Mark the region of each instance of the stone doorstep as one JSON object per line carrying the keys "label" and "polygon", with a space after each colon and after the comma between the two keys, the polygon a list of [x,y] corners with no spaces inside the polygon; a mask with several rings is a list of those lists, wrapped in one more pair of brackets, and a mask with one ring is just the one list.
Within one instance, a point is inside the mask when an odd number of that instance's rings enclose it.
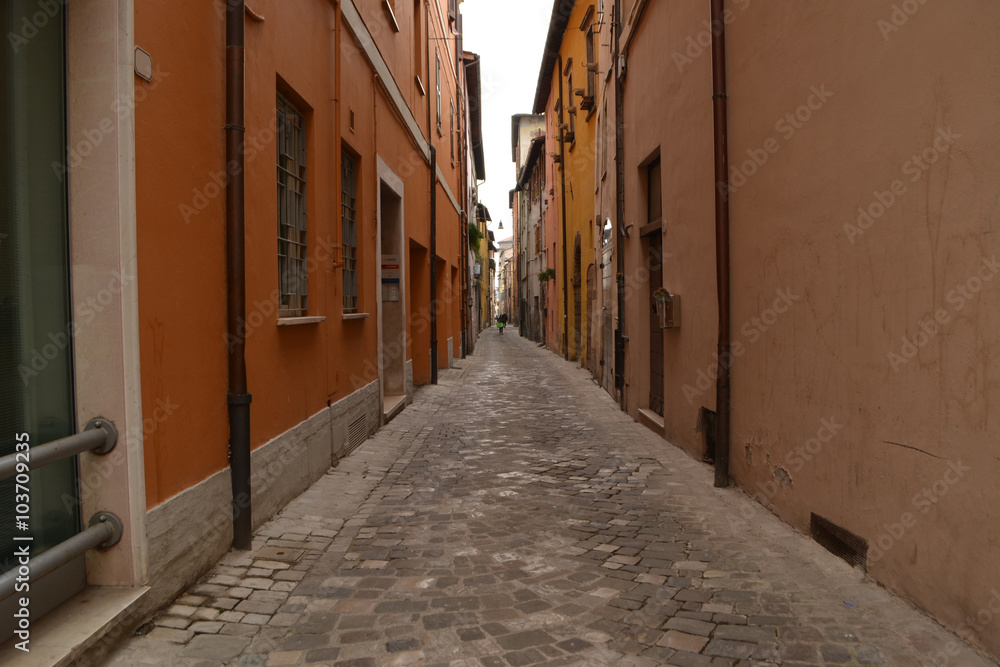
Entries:
{"label": "stone doorstep", "polygon": [[43,618],[33,621],[30,630],[30,654],[14,648],[18,637],[11,638],[0,647],[0,663],[6,667],[36,667],[43,664],[55,667],[62,667],[71,663],[104,638],[109,637],[109,648],[118,645],[126,636],[120,633],[123,629],[129,633],[145,619],[146,615],[129,620],[129,616],[140,608],[139,602],[150,591],[149,587],[124,588],[88,586],[74,597],[62,604]]}

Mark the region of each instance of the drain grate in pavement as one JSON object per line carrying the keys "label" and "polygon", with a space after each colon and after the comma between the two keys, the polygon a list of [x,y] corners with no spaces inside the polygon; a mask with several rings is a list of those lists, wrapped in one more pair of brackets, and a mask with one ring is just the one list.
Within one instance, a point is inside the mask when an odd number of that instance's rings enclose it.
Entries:
{"label": "drain grate in pavement", "polygon": [[302,549],[296,549],[268,546],[264,546],[259,550],[255,556],[256,559],[277,561],[278,562],[295,563],[303,556],[305,551]]}

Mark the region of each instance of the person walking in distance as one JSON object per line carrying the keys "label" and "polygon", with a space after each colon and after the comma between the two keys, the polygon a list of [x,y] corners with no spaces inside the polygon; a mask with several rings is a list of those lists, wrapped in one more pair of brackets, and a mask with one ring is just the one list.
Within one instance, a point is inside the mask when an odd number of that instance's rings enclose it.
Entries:
{"label": "person walking in distance", "polygon": [[507,314],[502,314],[497,317],[497,324],[499,331],[500,335],[502,335],[507,322]]}

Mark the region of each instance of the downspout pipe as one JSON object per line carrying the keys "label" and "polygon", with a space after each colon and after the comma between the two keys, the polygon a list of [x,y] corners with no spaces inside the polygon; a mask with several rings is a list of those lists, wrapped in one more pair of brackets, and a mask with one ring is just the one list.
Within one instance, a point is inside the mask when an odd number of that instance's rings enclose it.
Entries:
{"label": "downspout pipe", "polygon": [[250,444],[250,405],[252,397],[247,388],[244,327],[246,294],[245,275],[245,188],[244,174],[245,100],[244,94],[245,62],[244,0],[227,0],[226,17],[226,162],[229,175],[226,186],[227,315],[228,365],[228,390],[227,397],[230,433],[229,450],[233,503],[233,548],[241,550],[250,550],[252,532]]}
{"label": "downspout pipe", "polygon": [[[429,244],[430,264],[430,312],[429,316],[431,347],[430,355],[431,373],[431,384],[438,385],[437,312],[436,283],[436,210],[437,176],[436,148],[433,139],[431,100],[432,95],[427,94],[427,137],[430,153],[430,240]],[[430,92],[429,74],[431,70],[429,57],[430,53],[430,22],[429,3],[425,2],[425,49],[428,77],[428,92]]]}
{"label": "downspout pipe", "polygon": [[[565,110],[568,102],[564,97],[563,68],[563,59],[560,53],[558,61],[559,97],[560,101],[559,118],[560,165],[561,183],[561,199],[560,203],[562,232],[562,262],[563,284],[563,331],[562,342],[565,360],[569,360],[568,331],[568,287],[569,281],[567,256],[566,177],[565,173],[566,167],[565,144]],[[570,91],[571,98],[574,91]]]}
{"label": "downspout pipe", "polygon": [[715,187],[717,284],[718,296],[718,350],[719,372],[717,380],[717,400],[715,471],[714,486],[729,487],[730,433],[731,404],[730,399],[730,370],[733,360],[731,346],[730,237],[728,119],[725,30],[725,0],[711,0],[712,25],[717,29],[712,31],[714,141],[715,157]]}
{"label": "downspout pipe", "polygon": [[431,384],[438,384],[438,349],[437,304],[436,282],[437,276],[436,258],[437,252],[436,224],[437,202],[437,161],[436,148],[432,143],[430,147],[430,241],[430,324],[431,352],[430,356],[431,366]]}
{"label": "downspout pipe", "polygon": [[616,149],[615,159],[616,165],[616,213],[615,236],[617,303],[617,325],[614,344],[615,360],[615,385],[619,393],[619,404],[622,411],[626,411],[625,380],[625,343],[627,339],[625,325],[625,282],[624,278],[625,262],[624,242],[625,238],[624,205],[624,83],[621,70],[621,61],[620,40],[622,31],[621,16],[621,0],[616,0],[614,7],[613,27],[614,31],[614,44],[613,53],[615,89]]}

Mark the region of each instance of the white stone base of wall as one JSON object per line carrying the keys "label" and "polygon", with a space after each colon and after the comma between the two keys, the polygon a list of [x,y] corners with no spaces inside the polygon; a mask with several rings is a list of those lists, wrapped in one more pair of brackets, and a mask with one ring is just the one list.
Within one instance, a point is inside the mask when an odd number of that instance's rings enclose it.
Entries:
{"label": "white stone base of wall", "polygon": [[412,404],[414,395],[413,363],[411,360],[405,362],[404,370],[405,380],[406,404],[408,405]]}
{"label": "white stone base of wall", "polygon": [[[307,489],[337,462],[379,429],[382,421],[378,380],[376,380],[259,447],[251,453],[253,526],[258,528],[289,502]],[[141,601],[147,615],[168,603],[194,583],[230,550],[232,541],[232,497],[230,468],[227,468],[147,512],[147,538],[149,550],[150,591]],[[407,364],[407,401],[412,401],[412,365]]]}

